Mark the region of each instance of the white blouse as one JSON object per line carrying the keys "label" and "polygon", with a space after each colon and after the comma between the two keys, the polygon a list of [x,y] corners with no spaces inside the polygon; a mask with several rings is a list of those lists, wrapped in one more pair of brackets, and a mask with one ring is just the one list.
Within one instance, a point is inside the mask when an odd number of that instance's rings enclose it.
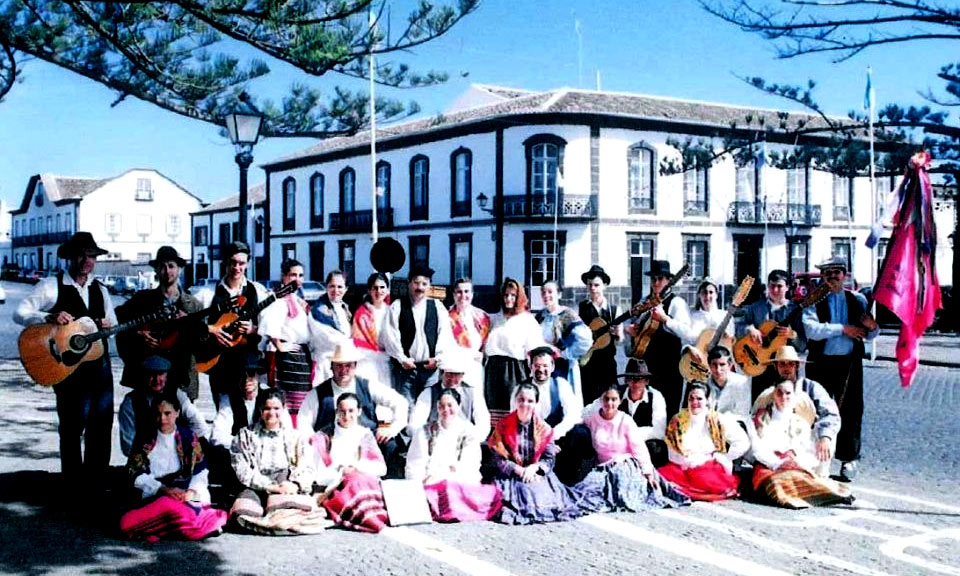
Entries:
{"label": "white blouse", "polygon": [[[158,479],[180,471],[181,465],[175,441],[175,432],[167,433],[158,432],[155,446],[148,456],[151,471],[137,476],[134,481],[134,487],[141,490],[142,498],[146,499],[155,496],[163,485]],[[195,491],[193,501],[204,503],[210,503],[210,496],[208,488],[208,470],[205,469],[192,477],[189,484],[189,489]]]}
{"label": "white blouse", "polygon": [[420,427],[412,438],[412,442],[408,452],[405,477],[409,479],[422,480],[429,478],[433,481],[449,480],[471,484],[479,484],[481,480],[480,468],[481,462],[481,452],[480,443],[474,426],[459,417],[447,428],[438,425],[438,432],[434,439],[432,453],[430,449],[430,441],[427,427]]}
{"label": "white blouse", "polygon": [[501,311],[491,316],[491,329],[485,345],[484,352],[487,357],[496,356],[506,356],[518,360],[525,360],[528,353],[535,348],[545,345],[542,329],[533,315],[528,312],[522,312],[507,319]]}

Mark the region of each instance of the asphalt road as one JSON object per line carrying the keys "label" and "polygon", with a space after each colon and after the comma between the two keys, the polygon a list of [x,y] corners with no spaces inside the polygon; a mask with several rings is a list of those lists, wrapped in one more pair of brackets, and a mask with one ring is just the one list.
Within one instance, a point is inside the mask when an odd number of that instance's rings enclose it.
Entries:
{"label": "asphalt road", "polygon": [[[872,576],[891,574],[960,574],[960,501],[957,497],[960,455],[953,444],[960,435],[958,369],[922,365],[913,389],[900,389],[893,363],[878,362],[865,367],[864,461],[854,489],[856,504],[846,507],[793,511],[734,501],[655,513],[596,515],[570,523],[514,528],[490,523],[458,525],[421,525],[369,535],[333,530],[311,537],[270,538],[229,533],[200,543],[129,543],[113,538],[109,503],[96,503],[81,514],[65,512],[61,499],[83,500],[84,493],[66,493],[56,485],[58,456],[53,392],[31,383],[16,360],[0,360],[0,527],[0,573],[29,575],[98,573],[121,574],[450,574],[505,575],[624,574],[854,574]],[[10,346],[18,330],[3,317],[0,345]],[[212,417],[212,406],[203,398],[200,409]],[[9,295],[1,315],[11,314]],[[120,464],[119,450],[115,450],[114,464]]]}

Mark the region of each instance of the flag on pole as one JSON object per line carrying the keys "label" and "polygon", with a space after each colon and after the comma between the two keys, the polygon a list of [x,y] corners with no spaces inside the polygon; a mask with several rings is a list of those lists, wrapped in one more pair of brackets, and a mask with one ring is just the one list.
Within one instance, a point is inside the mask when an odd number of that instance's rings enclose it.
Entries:
{"label": "flag on pole", "polygon": [[762,140],[757,150],[755,158],[756,168],[759,169],[765,165],[766,161],[766,140]]}
{"label": "flag on pole", "polygon": [[942,308],[941,294],[935,266],[936,232],[932,204],[932,189],[928,170],[931,159],[929,153],[924,150],[911,158],[907,172],[898,189],[899,203],[894,219],[894,230],[877,281],[875,300],[893,312],[902,322],[896,348],[896,355],[902,387],[910,387],[919,362],[919,339],[934,320],[936,311]]}
{"label": "flag on pole", "polygon": [[872,111],[875,101],[875,92],[872,83],[872,67],[867,67],[867,79],[863,107],[864,111]]}

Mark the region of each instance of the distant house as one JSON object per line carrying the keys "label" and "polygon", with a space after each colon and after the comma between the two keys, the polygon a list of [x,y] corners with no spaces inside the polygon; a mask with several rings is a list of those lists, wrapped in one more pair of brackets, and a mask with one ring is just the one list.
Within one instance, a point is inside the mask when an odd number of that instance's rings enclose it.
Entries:
{"label": "distant house", "polygon": [[[222,248],[238,238],[239,196],[234,195],[214,202],[207,206],[190,214],[192,237],[192,251],[193,277],[196,281],[206,278],[217,278],[221,276]],[[264,212],[265,186],[261,184],[251,188],[248,192],[248,199],[254,210],[247,210],[251,223],[248,227],[248,243],[252,249],[250,271],[257,270],[256,278],[267,280],[268,276],[264,254]]]}
{"label": "distant house", "polygon": [[154,257],[158,248],[163,245],[172,245],[182,254],[190,253],[190,231],[187,225],[189,214],[202,206],[201,200],[156,170],[150,169],[132,169],[116,176],[102,179],[39,174],[31,177],[19,208],[12,211],[12,256],[14,263],[27,270],[51,271],[64,268],[64,264],[56,256],[57,248],[76,231],[90,231],[98,244],[109,253],[102,259],[144,264]]}

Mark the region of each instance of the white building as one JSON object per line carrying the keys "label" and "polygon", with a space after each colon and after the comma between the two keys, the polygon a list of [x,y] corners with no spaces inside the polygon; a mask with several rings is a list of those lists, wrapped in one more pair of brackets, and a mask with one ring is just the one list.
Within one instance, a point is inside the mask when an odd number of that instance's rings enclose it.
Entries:
{"label": "white building", "polygon": [[[847,257],[860,284],[873,282],[880,257],[864,246],[876,210],[868,179],[838,177],[809,165],[786,169],[757,164],[753,155],[723,154],[711,166],[663,176],[661,164],[680,161],[680,151],[667,141],[703,140],[722,150],[722,137],[756,140],[766,126],[803,121],[809,127],[820,121],[814,116],[628,94],[573,90],[534,92],[475,85],[444,115],[378,130],[377,182],[380,234],[396,237],[407,249],[407,265],[423,261],[436,269],[435,284],[449,284],[459,276],[471,276],[478,285],[492,287],[505,277],[514,277],[529,288],[558,277],[568,298],[581,295],[580,275],[596,262],[608,270],[615,300],[638,301],[649,292],[648,270],[652,259],[669,259],[674,270],[687,260],[696,279],[709,275],[723,284],[735,285],[747,274],[763,280],[771,268],[805,271],[835,253]],[[362,283],[372,270],[368,260],[372,203],[368,133],[324,141],[297,154],[266,163],[269,264],[274,275],[282,257],[296,256],[316,280],[334,266],[346,270],[349,284]],[[941,279],[949,281],[953,255],[946,237],[952,230],[952,206],[937,211],[941,238],[936,260]],[[767,130],[767,154],[789,151],[796,141]],[[878,189],[891,190],[893,178],[878,179]],[[825,143],[810,136],[799,143]]]}
{"label": "white building", "polygon": [[56,176],[51,174],[41,174],[30,177],[20,208],[12,211],[12,259],[24,269],[53,271],[63,267],[56,257],[57,248],[77,230],[91,232],[100,247],[110,252],[104,259],[144,263],[153,258],[161,245],[172,245],[182,254],[189,253],[191,240],[187,224],[190,213],[201,207],[200,199],[154,169],[131,169],[115,177],[100,179]]}
{"label": "white building", "polygon": [[[191,257],[194,283],[205,278],[221,278],[222,248],[238,238],[239,195],[234,195],[214,202],[190,215],[193,242]],[[252,249],[250,271],[257,270],[256,278],[266,280],[268,276],[264,258],[264,210],[265,186],[261,184],[248,190],[248,202],[253,206],[253,210],[248,210],[248,243]]]}

